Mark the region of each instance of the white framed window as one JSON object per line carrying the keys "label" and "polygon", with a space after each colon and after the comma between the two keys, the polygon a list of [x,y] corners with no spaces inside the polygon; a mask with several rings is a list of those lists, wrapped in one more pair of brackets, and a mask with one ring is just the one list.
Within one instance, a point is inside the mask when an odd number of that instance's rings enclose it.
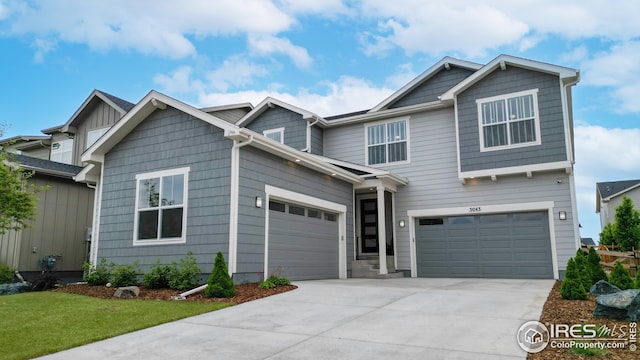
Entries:
{"label": "white framed window", "polygon": [[184,243],[186,239],[186,229],[188,186],[188,174],[190,169],[186,167],[136,175],[136,199],[134,229],[134,245],[150,245]]}
{"label": "white framed window", "polygon": [[409,151],[408,123],[407,119],[397,119],[381,123],[369,124],[365,125],[366,149],[366,161],[367,165],[398,163],[407,162]]}
{"label": "white framed window", "polygon": [[263,131],[263,135],[266,137],[281,143],[282,144],[284,144],[284,127],[280,127],[282,128],[271,129]]}
{"label": "white framed window", "polygon": [[73,144],[73,139],[68,139],[55,142],[51,145],[51,149],[50,160],[56,162],[68,164],[72,164]]}
{"label": "white framed window", "polygon": [[109,130],[109,127],[105,128],[88,131],[87,136],[85,150],[89,148],[91,146],[103,135]]}
{"label": "white framed window", "polygon": [[480,151],[488,151],[536,145],[541,144],[537,96],[538,89],[534,89],[515,93],[476,100],[479,115],[480,143]]}

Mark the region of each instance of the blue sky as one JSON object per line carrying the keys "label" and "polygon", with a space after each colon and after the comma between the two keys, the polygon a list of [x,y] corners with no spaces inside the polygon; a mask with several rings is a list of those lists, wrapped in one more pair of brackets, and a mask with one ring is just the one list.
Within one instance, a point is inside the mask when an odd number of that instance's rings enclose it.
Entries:
{"label": "blue sky", "polygon": [[503,53],[580,69],[581,81],[574,89],[576,165],[575,171],[582,236],[597,238],[601,227],[595,211],[595,182],[640,178],[640,2],[634,0],[610,2],[599,0],[506,0],[484,1],[377,0],[365,1],[327,0],[184,0],[180,1],[136,0],[87,1],[83,0],[29,1],[0,0],[0,51],[2,58],[0,97],[0,124],[8,124],[4,137],[41,134],[39,130],[65,123],[93,89],[99,89],[135,103],[153,88],[195,106],[212,106],[243,102],[258,103],[269,95],[324,116],[370,108],[446,55],[483,64]]}

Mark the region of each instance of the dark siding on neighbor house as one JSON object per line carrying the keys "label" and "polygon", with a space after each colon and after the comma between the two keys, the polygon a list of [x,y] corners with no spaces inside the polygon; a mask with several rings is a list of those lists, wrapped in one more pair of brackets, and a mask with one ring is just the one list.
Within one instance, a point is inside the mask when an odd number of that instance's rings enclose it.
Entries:
{"label": "dark siding on neighbor house", "polygon": [[[567,160],[560,88],[560,82],[557,76],[514,67],[509,65],[505,71],[497,70],[462,93],[458,97],[458,117],[461,171],[469,171],[544,163]],[[484,152],[480,152],[480,146],[478,114],[476,99],[484,98],[527,90],[539,89],[537,94],[540,120],[541,145]]]}
{"label": "dark siding on neighbor house", "polygon": [[[167,110],[157,110],[139,125],[105,156],[99,247],[98,257],[120,264],[129,264],[138,259],[144,272],[158,259],[164,264],[179,260],[190,250],[194,253],[204,274],[210,271],[216,252],[221,251],[228,260],[230,170],[232,141],[224,138],[223,130],[168,106]],[[178,168],[190,166],[189,178],[186,240],[186,244],[133,246],[136,174]]]}
{"label": "dark siding on neighbor house", "polygon": [[440,71],[433,75],[412,91],[390,105],[389,108],[396,108],[430,102],[438,100],[438,97],[473,73],[473,71],[453,66],[451,66],[450,70],[442,69]]}
{"label": "dark siding on neighbor house", "polygon": [[114,124],[121,118],[121,114],[115,109],[100,99],[96,97],[92,100],[92,104],[88,105],[91,109],[86,116],[78,126],[76,135],[74,138],[73,164],[78,165],[82,164],[80,157],[87,147],[88,132],[91,131],[110,127]]}
{"label": "dark siding on neighbor house", "polygon": [[306,131],[307,121],[302,119],[302,115],[280,107],[276,105],[274,108],[270,108],[264,112],[245,127],[251,130],[261,134],[266,130],[274,129],[284,127],[284,144],[296,149],[300,150],[306,147]]}
{"label": "dark siding on neighbor house", "polygon": [[[264,231],[266,204],[261,208],[255,208],[255,197],[259,196],[265,198],[265,184],[308,195],[347,206],[345,240],[347,244],[347,259],[353,258],[353,225],[352,198],[353,188],[351,184],[311,170],[251,147],[242,147],[240,154],[239,204],[238,227],[238,251],[237,276],[254,281],[258,273],[263,271],[264,257]],[[313,257],[313,252],[308,255]],[[234,281],[238,282],[239,278]]]}

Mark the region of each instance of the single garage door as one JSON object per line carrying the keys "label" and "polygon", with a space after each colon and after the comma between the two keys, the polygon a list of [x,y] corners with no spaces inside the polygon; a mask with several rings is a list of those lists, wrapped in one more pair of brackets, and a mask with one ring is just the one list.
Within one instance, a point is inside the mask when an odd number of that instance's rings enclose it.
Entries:
{"label": "single garage door", "polygon": [[545,211],[467,216],[431,217],[416,219],[416,255],[418,276],[429,277],[472,277],[495,278],[553,278],[553,270],[548,219],[548,215]]}
{"label": "single garage door", "polygon": [[284,276],[292,280],[327,279],[339,277],[339,235],[338,214],[324,211],[319,209],[270,200],[269,207],[269,248],[268,261],[269,275],[274,274]]}

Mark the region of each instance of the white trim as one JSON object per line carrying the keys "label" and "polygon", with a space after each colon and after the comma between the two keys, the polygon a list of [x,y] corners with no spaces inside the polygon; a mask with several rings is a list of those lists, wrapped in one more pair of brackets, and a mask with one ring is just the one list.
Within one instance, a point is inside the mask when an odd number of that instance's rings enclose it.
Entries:
{"label": "white trim", "polygon": [[234,141],[231,151],[230,180],[229,228],[228,270],[230,276],[236,272],[237,262],[237,240],[238,206],[238,200],[239,192],[238,188],[239,168],[239,150],[237,146],[237,141]]}
{"label": "white trim", "polygon": [[270,97],[266,97],[265,99],[236,123],[237,126],[242,127],[254,120],[257,117],[268,109],[273,107],[274,105],[291,111],[297,113],[301,115],[303,119],[318,119],[322,125],[327,125],[326,120],[319,116],[311,112],[295,106],[280,100]]}
{"label": "white trim", "polygon": [[[410,164],[410,116],[402,116],[404,117],[393,118],[364,124],[365,148],[365,164],[369,167],[376,167],[381,166],[385,167],[390,166]],[[394,142],[390,142],[386,139],[388,130],[388,124],[405,121],[405,139],[407,156],[405,160],[393,162],[388,162],[389,153],[388,148],[388,144],[399,143],[403,141]],[[384,125],[385,133],[385,142],[380,144],[372,145],[374,146],[385,145],[385,163],[369,164],[369,146],[368,130],[370,127]]]}
{"label": "white trim", "polygon": [[394,256],[393,254],[394,260],[394,269],[398,270],[397,269],[398,266],[397,261],[398,256],[396,255],[398,254],[397,245],[398,240],[397,233],[396,204],[396,192],[390,192],[391,194],[392,219],[392,230],[393,244]]}
{"label": "white trim", "polygon": [[580,226],[579,222],[579,218],[577,206],[577,199],[575,183],[575,178],[573,173],[568,175],[569,177],[569,183],[570,189],[572,218],[574,230],[574,234],[575,240],[576,250],[581,247],[581,238],[579,226]]}
{"label": "white trim", "polygon": [[460,141],[459,125],[458,106],[457,95],[454,95],[454,114],[455,134],[456,148],[457,164],[457,168],[460,180],[462,177],[462,166],[461,162]]}
{"label": "white trim", "polygon": [[572,132],[570,121],[569,110],[568,106],[567,91],[571,85],[564,85],[562,79],[559,79],[560,91],[563,116],[563,121],[565,140],[565,147],[567,156],[567,160],[572,161],[570,162],[575,163],[575,160],[573,152],[573,137],[571,136]]}
{"label": "white trim", "polygon": [[92,234],[90,252],[90,261],[93,266],[97,265],[98,254],[99,246],[98,248],[99,240],[101,218],[101,204],[103,184],[104,164],[100,164],[101,169],[100,173],[100,177],[96,184],[96,187],[94,195],[94,218],[92,224]]}
{"label": "white trim", "polygon": [[263,132],[263,136],[264,136],[272,140],[276,141],[278,141],[270,137],[267,135],[279,133],[280,135],[280,139],[279,143],[284,144],[284,132],[285,128],[283,127],[279,127],[281,128],[277,128],[265,130]]}
{"label": "white trim", "polygon": [[569,174],[572,167],[571,162],[565,160],[557,162],[526,165],[491,169],[460,172],[459,175],[460,180],[477,177],[484,177],[504,175],[521,174],[525,174],[529,172],[535,172],[555,170],[561,169],[568,170]]}
{"label": "white trim", "polygon": [[[135,175],[136,183],[135,209],[134,218],[133,241],[133,246],[165,245],[168,244],[182,244],[186,242],[187,223],[188,203],[188,199],[189,177],[190,167],[185,167],[138,174]],[[181,206],[183,210],[182,217],[182,233],[180,238],[168,238],[166,239],[160,238],[161,219],[158,220],[158,238],[154,239],[150,239],[138,240],[139,213],[139,188],[140,180],[144,179],[161,178],[160,191],[162,191],[162,178],[168,176],[173,176],[176,175],[183,175],[183,202]],[[160,210],[157,215],[160,217]],[[162,209],[159,205],[158,210]]]}
{"label": "white trim", "polygon": [[346,229],[346,216],[347,206],[342,204],[337,203],[280,188],[265,184],[266,204],[264,207],[266,212],[265,217],[265,248],[264,271],[266,277],[268,273],[268,259],[269,237],[269,201],[272,199],[285,201],[289,203],[297,204],[317,208],[323,210],[327,210],[338,213],[338,218],[339,236],[338,240],[339,244],[339,279],[346,279],[347,275],[346,258],[346,243],[345,239]]}
{"label": "white trim", "polygon": [[[537,98],[538,88],[528,90],[494,96],[480,99],[476,99],[479,132],[480,152],[486,152],[540,145],[541,139],[539,109]],[[509,98],[531,95],[533,102],[535,133],[535,141],[513,144],[511,137],[511,129],[510,125],[512,121],[509,117]],[[489,124],[484,124],[483,117],[482,105],[491,102],[500,101],[504,101],[505,109],[505,121],[501,123]],[[484,127],[494,125],[505,125],[508,144],[498,146],[486,147],[484,141]]]}
{"label": "white trim", "polygon": [[421,217],[443,216],[464,215],[477,215],[497,213],[504,213],[528,211],[547,211],[549,219],[549,227],[552,262],[554,278],[558,280],[559,276],[554,221],[554,201],[544,201],[540,202],[491,205],[475,204],[470,204],[469,206],[461,207],[433,209],[408,210],[407,214],[409,218],[410,232],[410,240],[411,277],[417,277],[417,265],[415,235],[415,219]]}

